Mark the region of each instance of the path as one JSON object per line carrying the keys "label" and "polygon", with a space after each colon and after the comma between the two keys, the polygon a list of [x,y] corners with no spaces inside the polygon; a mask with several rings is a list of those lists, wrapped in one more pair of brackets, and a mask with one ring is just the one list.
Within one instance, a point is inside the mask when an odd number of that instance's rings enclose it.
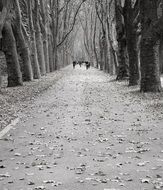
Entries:
{"label": "path", "polygon": [[87,70],[77,67],[74,71],[70,66],[59,72],[67,73],[54,86],[40,97],[36,99],[17,125],[0,141],[0,190],[35,190],[39,189],[54,190],[120,190],[142,190],[163,189],[163,130],[162,126],[163,122],[163,113],[157,110],[144,99],[142,95],[132,90],[126,92],[127,87],[117,82],[113,82],[108,75],[94,69]]}

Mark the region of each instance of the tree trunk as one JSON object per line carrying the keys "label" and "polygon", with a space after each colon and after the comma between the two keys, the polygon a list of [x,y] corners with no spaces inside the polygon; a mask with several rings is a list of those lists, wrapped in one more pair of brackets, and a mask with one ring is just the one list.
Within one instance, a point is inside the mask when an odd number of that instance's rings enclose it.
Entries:
{"label": "tree trunk", "polygon": [[108,72],[109,74],[109,70],[108,57],[108,48],[106,38],[106,32],[105,35],[103,38],[103,52],[104,50],[103,54],[104,58],[103,57],[104,61],[104,68],[105,72]]}
{"label": "tree trunk", "polygon": [[128,38],[127,42],[128,46],[127,44],[129,60],[129,86],[139,85],[138,84],[139,78],[139,74],[138,59],[137,44],[136,46],[137,39],[137,35],[135,31],[134,30],[130,37],[132,38]]}
{"label": "tree trunk", "polygon": [[25,81],[29,81],[33,80],[33,73],[31,64],[29,48],[27,43],[25,41],[22,31],[22,24],[20,8],[18,0],[15,0],[16,17],[14,25],[14,31],[17,43],[18,43],[20,54],[22,61],[22,70],[23,80]]}
{"label": "tree trunk", "polygon": [[116,53],[113,47],[113,41],[110,36],[110,28],[109,21],[107,18],[107,30],[106,30],[107,32],[108,46],[110,56],[110,60],[108,61],[110,61],[109,66],[110,64],[110,74],[117,74],[118,72],[118,63]]}
{"label": "tree trunk", "polygon": [[157,3],[155,0],[147,1],[141,0],[140,9],[141,16],[142,32],[142,36],[140,44],[140,56],[141,76],[141,85],[140,90],[143,92],[160,92],[161,90],[160,74],[159,67],[159,60],[158,55],[159,47],[153,36],[153,33],[149,31],[153,25],[157,20]]}
{"label": "tree trunk", "polygon": [[8,81],[8,87],[12,87],[16,86],[23,85],[22,78],[22,74],[20,68],[18,57],[17,51],[15,38],[12,29],[11,24],[8,22],[6,22],[3,29],[3,45],[4,51],[6,58],[7,63]]}
{"label": "tree trunk", "polygon": [[53,1],[53,6],[52,17],[52,21],[53,33],[52,31],[53,35],[53,48],[54,62],[53,61],[54,65],[53,67],[55,71],[56,69],[57,71],[58,65],[58,61],[57,48],[58,34],[58,30],[59,14],[59,9],[58,11],[59,7],[59,3],[58,0],[54,0],[56,1]]}
{"label": "tree trunk", "polygon": [[94,29],[93,36],[93,48],[96,62],[96,66],[95,64],[96,68],[98,68],[98,57],[96,47],[96,40],[97,26],[97,14],[95,17]]}
{"label": "tree trunk", "polygon": [[134,11],[132,7],[132,2],[130,0],[126,0],[125,2],[124,13],[124,17],[126,33],[127,48],[128,52],[129,62],[129,86],[139,85],[138,84],[139,77],[138,60],[137,41],[136,25],[135,27],[134,25]]}
{"label": "tree trunk", "polygon": [[140,48],[141,48],[140,54],[141,72],[141,86],[140,90],[143,92],[160,92],[161,90],[160,73],[159,69],[158,52],[158,44],[154,45],[153,46],[153,42],[150,38],[145,39],[147,38],[141,40]]}
{"label": "tree trunk", "polygon": [[8,6],[10,2],[8,0],[4,1],[1,0],[0,3],[0,13],[1,11],[0,18],[0,40],[2,37],[2,32],[5,22],[7,15],[8,10]]}
{"label": "tree trunk", "polygon": [[122,80],[126,79],[127,76],[128,78],[128,66],[126,62],[126,40],[123,36],[122,38],[118,40],[118,64],[119,62],[118,69],[117,80]]}
{"label": "tree trunk", "polygon": [[46,71],[47,73],[50,72],[49,63],[49,59],[48,44],[48,33],[47,35],[49,24],[48,15],[47,11],[48,13],[48,7],[47,2],[46,0],[44,1],[41,0],[40,2],[41,6],[42,13],[43,25],[42,23],[43,27],[43,33],[42,31],[43,37],[43,43],[44,55],[45,59]]}
{"label": "tree trunk", "polygon": [[28,12],[29,22],[30,32],[30,36],[31,52],[31,61],[33,69],[33,74],[35,79],[39,79],[41,77],[40,70],[38,62],[38,58],[36,44],[36,39],[34,27],[33,23],[33,19],[32,8],[31,0],[29,0],[27,1],[28,5]]}
{"label": "tree trunk", "polygon": [[120,6],[116,0],[115,2],[115,10],[116,26],[117,35],[118,47],[118,64],[119,62],[118,69],[117,80],[121,80],[126,79],[127,76],[128,78],[128,66],[126,62],[126,39],[125,32],[123,24],[122,16],[120,10],[119,11],[119,6]]}
{"label": "tree trunk", "polygon": [[159,48],[159,57],[160,69],[160,73],[163,74],[163,34],[161,34],[161,36]]}
{"label": "tree trunk", "polygon": [[109,71],[110,69],[110,75],[112,75],[116,74],[116,72],[115,63],[116,65],[115,61],[117,60],[114,60],[114,52],[113,54],[111,47],[109,50],[109,59],[110,65],[109,63],[110,67]]}
{"label": "tree trunk", "polygon": [[35,27],[36,44],[38,57],[38,61],[40,66],[41,75],[45,75],[46,73],[45,60],[44,53],[43,44],[41,30],[40,28],[39,15],[40,17],[39,12],[39,7],[38,0],[35,0],[35,6],[34,13],[35,21],[34,23],[36,24],[34,25]]}
{"label": "tree trunk", "polygon": [[100,59],[99,63],[100,67],[100,70],[103,70],[104,68],[104,49],[102,41],[102,32],[100,32],[99,37],[99,41],[100,53],[99,51],[100,58],[98,59]]}
{"label": "tree trunk", "polygon": [[50,72],[53,72],[54,70],[54,63],[53,65],[54,61],[53,50],[52,40],[52,36],[50,34],[48,37],[48,47],[49,61],[49,66]]}

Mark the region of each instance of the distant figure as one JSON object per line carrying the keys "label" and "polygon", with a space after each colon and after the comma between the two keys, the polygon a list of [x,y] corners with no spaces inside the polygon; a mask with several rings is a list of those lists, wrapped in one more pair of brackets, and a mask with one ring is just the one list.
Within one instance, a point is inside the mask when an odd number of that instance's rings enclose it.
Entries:
{"label": "distant figure", "polygon": [[83,61],[79,61],[79,64],[81,68],[82,62]]}
{"label": "distant figure", "polygon": [[86,61],[85,63],[86,65],[86,69],[89,69],[90,67],[90,62]]}
{"label": "distant figure", "polygon": [[73,61],[73,69],[75,69],[76,63],[76,61]]}

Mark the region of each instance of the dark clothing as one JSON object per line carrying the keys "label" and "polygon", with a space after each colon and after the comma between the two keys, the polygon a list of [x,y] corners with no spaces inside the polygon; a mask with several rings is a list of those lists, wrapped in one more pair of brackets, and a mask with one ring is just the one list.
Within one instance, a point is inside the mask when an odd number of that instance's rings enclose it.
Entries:
{"label": "dark clothing", "polygon": [[86,69],[89,69],[90,67],[90,62],[86,61],[85,63],[86,65]]}
{"label": "dark clothing", "polygon": [[76,61],[73,61],[73,67],[75,70],[76,62]]}

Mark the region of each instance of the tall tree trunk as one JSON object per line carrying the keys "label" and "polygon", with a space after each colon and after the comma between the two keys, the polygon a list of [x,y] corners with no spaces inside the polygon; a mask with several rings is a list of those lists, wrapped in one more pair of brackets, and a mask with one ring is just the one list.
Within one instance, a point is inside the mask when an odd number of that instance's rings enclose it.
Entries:
{"label": "tall tree trunk", "polygon": [[54,70],[57,70],[58,66],[58,62],[57,49],[58,30],[59,14],[59,10],[58,12],[59,6],[59,2],[60,1],[57,0],[53,1],[53,6],[52,17],[52,21],[53,33],[52,31],[53,35],[53,47],[54,63]]}
{"label": "tall tree trunk", "polygon": [[128,52],[129,60],[129,86],[133,86],[138,84],[139,77],[138,60],[137,42],[137,37],[136,26],[134,26],[134,11],[132,7],[132,3],[131,0],[126,0],[125,2],[124,13],[124,17],[126,33],[127,48]]}
{"label": "tall tree trunk", "polygon": [[106,32],[105,35],[103,37],[103,43],[102,41],[103,45],[103,53],[104,67],[105,72],[108,72],[109,74],[109,70],[108,57],[108,48],[107,43],[106,39],[107,41],[106,36]]}
{"label": "tall tree trunk", "polygon": [[154,40],[151,32],[149,32],[150,29],[157,20],[157,2],[154,0],[150,0],[143,1],[145,0],[141,0],[140,7],[141,18],[142,30],[142,36],[140,44],[140,55],[141,75],[141,85],[140,90],[143,92],[160,92],[161,88],[160,76],[159,65],[158,52],[159,48],[158,43]]}
{"label": "tall tree trunk", "polygon": [[48,12],[48,7],[47,0],[42,1],[42,0],[40,1],[42,13],[43,25],[43,41],[44,55],[45,59],[46,71],[47,73],[50,72],[49,63],[49,59],[48,44],[48,33],[47,35],[49,25]]}
{"label": "tall tree trunk", "polygon": [[160,73],[163,74],[163,34],[161,34],[161,37],[159,47],[159,57],[160,69]]}
{"label": "tall tree trunk", "polygon": [[31,61],[33,69],[33,74],[35,79],[39,79],[41,77],[39,65],[38,60],[38,58],[36,44],[36,39],[34,27],[33,22],[32,6],[32,0],[29,0],[27,1],[28,5],[28,13],[29,21],[30,33],[30,37],[31,53]]}
{"label": "tall tree trunk", "polygon": [[8,81],[8,87],[12,87],[21,85],[23,84],[22,79],[22,74],[20,68],[18,57],[16,45],[16,41],[12,30],[11,24],[8,22],[7,21],[4,25],[3,32],[3,41],[4,51],[6,58],[7,63]]}
{"label": "tall tree trunk", "polygon": [[123,21],[119,6],[120,6],[116,0],[115,2],[115,10],[116,26],[117,35],[118,47],[118,64],[119,62],[118,69],[117,80],[122,80],[126,78],[127,76],[128,78],[128,66],[126,62],[126,39],[125,32],[124,28]]}
{"label": "tall tree trunk", "polygon": [[[163,74],[163,31],[160,35],[160,39],[159,50],[159,58],[160,70],[160,74]],[[163,15],[163,0],[159,0],[158,3],[158,7],[157,12],[158,18],[162,17]]]}
{"label": "tall tree trunk", "polygon": [[24,37],[22,30],[22,24],[20,8],[18,0],[15,0],[15,1],[16,17],[14,25],[14,31],[16,39],[17,42],[19,47],[18,49],[20,50],[20,54],[22,61],[22,70],[23,80],[25,81],[29,81],[33,80],[33,73],[31,64],[29,48],[28,45],[25,40]]}
{"label": "tall tree trunk", "polygon": [[45,60],[44,53],[43,44],[41,30],[40,28],[39,15],[40,17],[39,12],[39,4],[38,0],[35,0],[35,6],[34,13],[35,21],[34,23],[36,24],[34,25],[35,27],[36,44],[38,57],[38,61],[40,66],[41,75],[45,75],[46,73]]}
{"label": "tall tree trunk", "polygon": [[96,66],[97,69],[98,67],[98,57],[96,47],[96,35],[97,31],[96,33],[97,29],[97,14],[95,17],[94,29],[93,40],[93,46],[95,57],[96,63],[95,67]]}
{"label": "tall tree trunk", "polygon": [[126,79],[127,76],[128,78],[128,66],[126,62],[126,39],[124,36],[120,39],[118,39],[118,54],[117,52],[118,56],[117,54],[118,58],[118,64],[119,62],[118,69],[117,80],[122,80]]}
{"label": "tall tree trunk", "polygon": [[103,61],[104,56],[103,55],[104,53],[102,39],[102,32],[100,32],[99,35],[99,55],[100,59],[99,57],[100,61],[99,62],[100,70],[103,70],[104,68],[104,59]]}
{"label": "tall tree trunk", "polygon": [[3,1],[1,0],[0,3],[0,13],[1,11],[0,18],[0,40],[2,37],[2,31],[6,20],[7,14],[9,10],[9,7],[11,2],[8,0],[4,1],[4,0]]}
{"label": "tall tree trunk", "polygon": [[[62,37],[66,35],[67,29],[67,25],[69,21],[67,18],[68,18],[68,5],[67,0],[64,0],[64,2],[65,6],[66,4],[65,9],[63,13],[63,19],[62,17],[63,22]],[[68,61],[66,59],[66,52],[67,48],[66,50],[67,46],[67,40],[66,40],[62,47],[63,47],[62,52],[63,64],[62,62],[63,67],[67,64],[64,62]]]}
{"label": "tall tree trunk", "polygon": [[53,72],[54,70],[54,62],[53,49],[52,41],[52,37],[50,34],[48,37],[48,47],[49,61],[49,66],[50,72]]}
{"label": "tall tree trunk", "polygon": [[113,46],[113,42],[110,36],[110,28],[109,21],[107,18],[107,31],[106,29],[107,33],[108,43],[109,48],[110,60],[109,59],[110,63],[110,74],[117,74],[118,72],[118,63],[116,53]]}

